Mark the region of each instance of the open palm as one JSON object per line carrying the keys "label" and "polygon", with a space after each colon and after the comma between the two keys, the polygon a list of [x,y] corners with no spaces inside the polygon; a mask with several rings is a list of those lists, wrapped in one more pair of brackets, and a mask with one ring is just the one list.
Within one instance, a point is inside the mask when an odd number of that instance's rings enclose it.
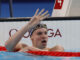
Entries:
{"label": "open palm", "polygon": [[[33,17],[31,19],[29,23],[30,26],[34,26],[41,22],[39,22],[46,18],[49,17],[48,11],[44,12],[44,9],[41,10],[40,12],[39,12],[39,9],[37,9]],[[39,13],[38,12],[39,12]],[[43,13],[44,12],[44,13]]]}

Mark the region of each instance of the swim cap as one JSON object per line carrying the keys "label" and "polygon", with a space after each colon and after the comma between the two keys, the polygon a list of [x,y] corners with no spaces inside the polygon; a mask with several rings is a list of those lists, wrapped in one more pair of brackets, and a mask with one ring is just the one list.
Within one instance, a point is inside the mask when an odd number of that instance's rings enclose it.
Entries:
{"label": "swim cap", "polygon": [[45,24],[39,23],[39,24],[35,26],[29,30],[30,37],[31,37],[34,31],[40,28],[46,28],[47,30],[47,25]]}

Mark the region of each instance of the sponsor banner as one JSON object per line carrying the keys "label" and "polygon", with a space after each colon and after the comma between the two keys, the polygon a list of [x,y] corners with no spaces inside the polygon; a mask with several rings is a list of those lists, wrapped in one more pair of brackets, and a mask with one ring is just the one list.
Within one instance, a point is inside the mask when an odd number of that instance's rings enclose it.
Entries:
{"label": "sponsor banner", "polygon": [[[49,37],[48,41],[48,45],[46,46],[51,47],[52,47],[56,45],[61,45],[66,49],[79,49],[80,47],[80,30],[79,25],[80,27],[80,21],[76,20],[75,21],[71,21],[67,20],[69,21],[45,21],[41,22],[47,24],[48,28],[48,37]],[[27,25],[28,21],[24,22],[26,21],[20,21],[16,22],[0,22],[0,45],[4,46],[6,40],[8,40],[8,38],[20,29],[22,28],[20,27],[23,27],[26,23]],[[23,37],[20,42],[24,43],[31,46],[32,44],[31,40],[30,39],[28,31]]]}

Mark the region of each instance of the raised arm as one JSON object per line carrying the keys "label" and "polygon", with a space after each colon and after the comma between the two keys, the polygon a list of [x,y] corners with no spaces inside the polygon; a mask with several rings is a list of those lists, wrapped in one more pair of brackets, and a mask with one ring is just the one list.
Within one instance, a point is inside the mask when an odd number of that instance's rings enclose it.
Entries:
{"label": "raised arm", "polygon": [[[48,11],[45,12],[44,14],[43,11],[45,10],[43,9],[39,12],[39,9],[37,9],[36,13],[34,15],[30,20],[29,23],[24,26],[24,27],[23,27],[12,36],[6,41],[5,46],[7,48],[8,51],[14,51],[14,49],[17,45],[19,41],[20,41],[23,36],[27,31],[39,23],[40,21],[46,18],[49,16]],[[39,13],[38,12],[39,12]],[[43,13],[43,14],[42,13]]]}

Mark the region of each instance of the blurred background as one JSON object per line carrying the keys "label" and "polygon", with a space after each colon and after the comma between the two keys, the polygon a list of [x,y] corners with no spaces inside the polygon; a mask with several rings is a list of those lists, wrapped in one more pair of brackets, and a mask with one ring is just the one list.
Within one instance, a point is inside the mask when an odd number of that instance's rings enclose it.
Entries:
{"label": "blurred background", "polygon": [[40,8],[40,10],[44,8],[44,9],[49,11],[49,12],[51,16],[53,8],[54,4],[54,1],[56,0],[0,0],[0,17],[2,18],[6,17],[10,17],[10,1],[12,1],[12,13],[13,17],[32,17],[34,14],[37,8]]}

